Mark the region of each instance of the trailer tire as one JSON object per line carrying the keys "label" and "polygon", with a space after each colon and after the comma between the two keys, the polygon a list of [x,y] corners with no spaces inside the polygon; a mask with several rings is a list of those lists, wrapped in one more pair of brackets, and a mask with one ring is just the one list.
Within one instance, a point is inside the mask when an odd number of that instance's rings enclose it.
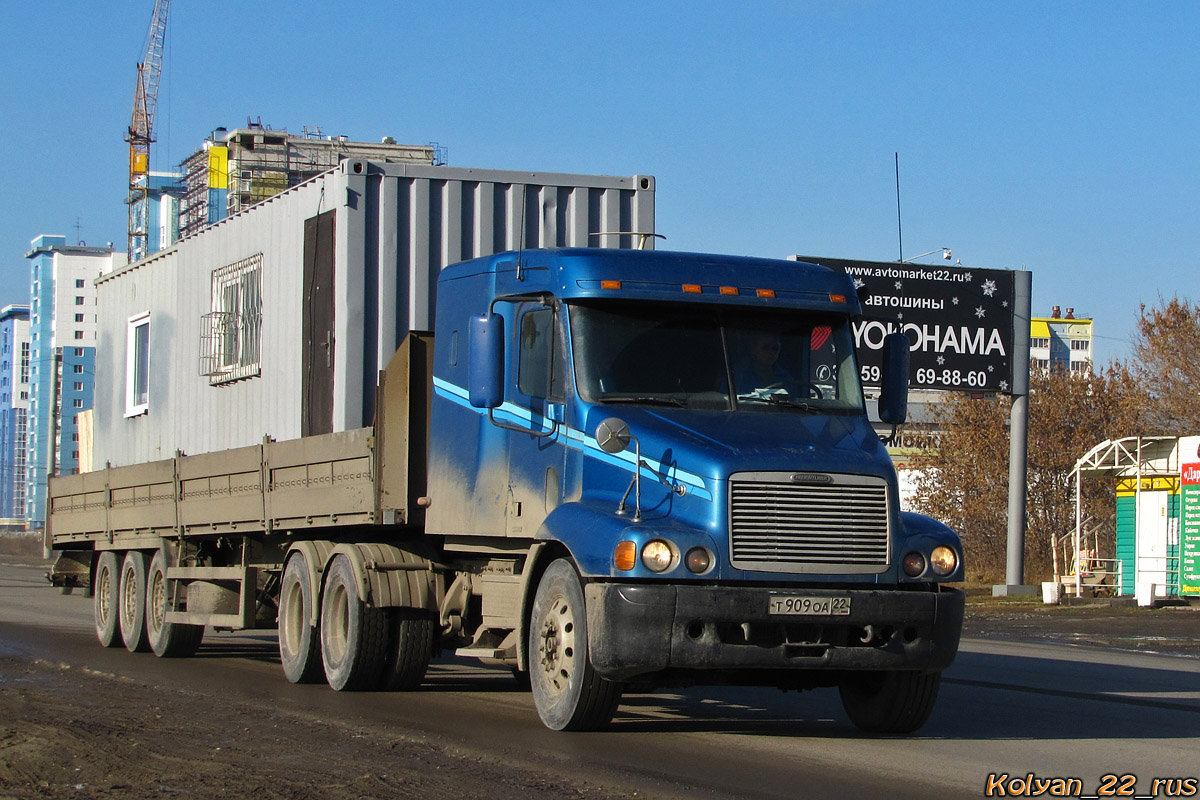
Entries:
{"label": "trailer tire", "polygon": [[195,654],[202,640],[205,629],[203,625],[168,622],[165,617],[168,611],[176,610],[170,596],[166,573],[168,566],[167,550],[159,549],[154,553],[148,570],[146,584],[146,626],[150,649],[159,657],[189,657]]}
{"label": "trailer tire", "polygon": [[865,732],[877,734],[906,734],[916,731],[926,722],[935,704],[940,684],[941,672],[903,671],[881,671],[852,674],[841,681],[839,688],[843,707],[856,727]]}
{"label": "trailer tire", "polygon": [[623,687],[621,683],[608,680],[596,673],[590,662],[585,602],[580,577],[569,560],[560,559],[551,563],[541,578],[535,595],[529,628],[528,661],[531,688],[536,708],[544,724],[553,730],[568,731],[596,730],[608,725],[619,703]]}
{"label": "trailer tire", "polygon": [[99,642],[105,647],[119,647],[123,644],[119,631],[118,615],[121,566],[115,551],[106,551],[101,553],[97,561],[93,582],[93,601],[95,628]]}
{"label": "trailer tire", "polygon": [[337,555],[328,568],[322,599],[320,633],[322,659],[326,678],[331,687],[339,691],[357,691],[377,688],[384,668],[388,638],[388,620],[384,610],[369,605],[360,598],[353,564],[346,555]]}
{"label": "trailer tire", "polygon": [[301,552],[296,552],[288,559],[281,582],[279,606],[278,639],[281,660],[285,675],[290,682],[300,684],[321,682],[324,678],[319,631],[310,624],[316,597],[306,556]]}
{"label": "trailer tire", "polygon": [[423,680],[431,658],[434,627],[432,616],[422,609],[400,607],[387,610],[389,635],[385,661],[380,680],[380,688],[386,691],[410,691],[418,688]]}
{"label": "trailer tire", "polygon": [[150,648],[146,623],[146,595],[147,561],[146,554],[140,551],[133,550],[126,552],[121,568],[118,610],[118,616],[122,639],[127,650],[131,652],[148,652]]}

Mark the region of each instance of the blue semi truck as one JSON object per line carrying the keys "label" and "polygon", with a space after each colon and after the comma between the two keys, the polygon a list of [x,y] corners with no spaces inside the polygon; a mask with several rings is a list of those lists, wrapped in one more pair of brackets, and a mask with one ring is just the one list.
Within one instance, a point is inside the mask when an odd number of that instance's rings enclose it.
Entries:
{"label": "blue semi truck", "polygon": [[[506,664],[529,687],[543,723],[556,730],[589,730],[607,726],[625,693],[682,685],[764,685],[790,690],[837,687],[851,722],[866,732],[905,733],[921,727],[935,704],[940,676],[957,652],[963,612],[961,543],[955,532],[933,519],[900,510],[895,470],[867,414],[850,326],[862,311],[849,278],[821,266],[788,261],[655,251],[563,249],[509,252],[452,265],[439,273],[434,332],[409,334],[378,382],[372,427],[57,478],[51,482],[47,545],[61,552],[52,580],[91,588],[100,643],[176,657],[194,654],[207,628],[278,627],[281,664],[292,682],[326,681],[339,690],[417,689],[432,658],[448,652]],[[896,334],[888,342],[877,416],[887,425],[905,421],[908,341]]]}

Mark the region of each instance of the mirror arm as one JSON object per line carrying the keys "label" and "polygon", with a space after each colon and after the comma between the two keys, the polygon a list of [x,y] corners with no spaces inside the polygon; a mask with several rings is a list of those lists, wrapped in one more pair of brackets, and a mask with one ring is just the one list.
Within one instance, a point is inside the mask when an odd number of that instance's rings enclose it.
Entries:
{"label": "mirror arm", "polygon": [[494,415],[494,409],[488,408],[488,419],[494,425],[503,429],[526,434],[538,437],[549,437],[556,434],[560,423],[556,420],[550,420],[552,424],[548,430],[540,430],[517,425],[496,419]]}

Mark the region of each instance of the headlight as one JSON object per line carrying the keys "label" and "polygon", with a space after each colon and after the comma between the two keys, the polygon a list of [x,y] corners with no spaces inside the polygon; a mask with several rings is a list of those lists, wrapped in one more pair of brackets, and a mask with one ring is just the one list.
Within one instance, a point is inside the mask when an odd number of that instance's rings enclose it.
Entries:
{"label": "headlight", "polygon": [[942,545],[934,548],[930,556],[930,565],[934,573],[940,576],[945,576],[954,572],[957,566],[957,555],[953,548]]}
{"label": "headlight", "polygon": [[903,571],[910,577],[916,577],[920,575],[924,572],[926,563],[924,556],[919,552],[913,551],[905,555],[902,564]]}
{"label": "headlight", "polygon": [[655,539],[648,542],[643,546],[641,556],[642,562],[645,567],[653,572],[660,573],[670,568],[674,559],[674,550],[667,541]]}

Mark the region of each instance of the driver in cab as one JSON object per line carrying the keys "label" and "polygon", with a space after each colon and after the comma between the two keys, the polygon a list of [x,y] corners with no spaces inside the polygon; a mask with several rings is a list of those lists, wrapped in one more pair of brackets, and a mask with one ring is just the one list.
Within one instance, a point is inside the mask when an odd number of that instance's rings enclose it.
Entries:
{"label": "driver in cab", "polygon": [[792,375],[778,364],[781,348],[781,340],[778,334],[764,330],[753,335],[749,339],[744,355],[734,363],[733,374],[738,396],[759,393],[783,392],[794,394],[795,380]]}

